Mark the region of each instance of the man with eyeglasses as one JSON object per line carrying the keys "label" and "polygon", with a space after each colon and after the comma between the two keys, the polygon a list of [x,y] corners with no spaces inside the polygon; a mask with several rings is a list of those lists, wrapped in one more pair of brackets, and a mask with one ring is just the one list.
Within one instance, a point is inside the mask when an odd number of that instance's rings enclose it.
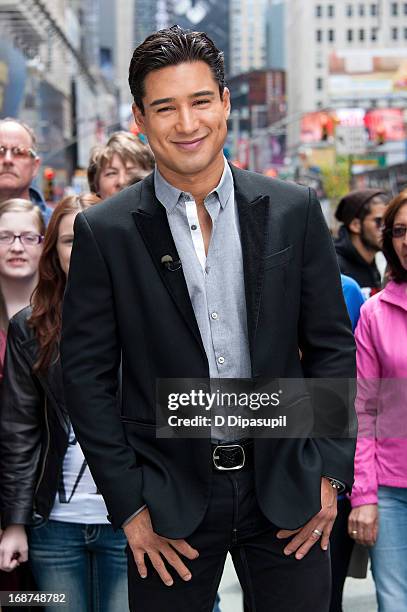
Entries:
{"label": "man with eyeglasses", "polygon": [[338,238],[335,242],[339,265],[342,273],[354,279],[360,286],[365,297],[369,297],[381,289],[381,277],[375,261],[375,257],[382,247],[382,219],[386,208],[387,194],[381,189],[365,189],[351,192],[341,199],[337,208],[335,215],[338,221],[342,222]]}
{"label": "man with eyeglasses", "polygon": [[46,204],[40,191],[31,184],[38,172],[40,165],[40,159],[36,151],[36,141],[35,134],[29,126],[15,118],[0,119],[0,202],[8,199],[15,198],[30,200],[40,208],[40,209],[47,224],[52,214],[52,209]]}

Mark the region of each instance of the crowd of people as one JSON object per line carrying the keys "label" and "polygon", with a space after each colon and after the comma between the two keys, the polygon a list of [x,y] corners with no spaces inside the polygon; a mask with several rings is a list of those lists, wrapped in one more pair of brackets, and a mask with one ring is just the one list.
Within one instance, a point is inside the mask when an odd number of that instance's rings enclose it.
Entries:
{"label": "crowd of people", "polygon": [[[2,381],[0,450],[2,538],[0,548],[1,588],[23,588],[34,584],[41,591],[68,591],[75,594],[71,609],[110,611],[127,609],[127,562],[125,552],[126,540],[123,531],[114,532],[107,518],[107,510],[94,482],[69,420],[64,403],[58,346],[61,328],[61,309],[73,240],[73,225],[77,214],[152,172],[154,162],[151,150],[131,133],[115,132],[105,145],[92,150],[88,171],[90,192],[64,197],[50,214],[50,209],[31,185],[39,166],[34,134],[25,123],[11,119],[0,120],[0,142],[5,151],[1,160],[0,187],[0,377]],[[21,566],[29,559],[32,576]],[[15,571],[10,580],[4,573]]]}
{"label": "crowd of people", "polygon": [[[68,590],[76,595],[71,609],[110,612],[127,610],[127,580],[126,537],[121,529],[115,531],[106,517],[108,513],[73,430],[65,407],[59,351],[63,298],[70,261],[76,215],[148,176],[154,170],[154,157],[150,148],[129,132],[117,132],[91,152],[88,170],[89,193],[65,197],[51,210],[33,184],[40,165],[33,130],[15,118],[0,120],[0,510],[2,534],[0,541],[0,591],[35,584],[39,590],[52,592]],[[342,611],[342,593],[352,555],[357,547],[369,553],[380,612],[407,609],[407,449],[405,408],[407,365],[407,191],[391,199],[380,189],[368,189],[351,192],[340,201],[335,217],[342,223],[335,244],[342,280],[343,292],[357,346],[358,392],[356,402],[359,426],[355,463],[355,480],[352,493],[341,492],[338,497],[338,514],[331,538],[332,594],[330,612]],[[384,276],[379,273],[374,258],[382,250],[387,263]],[[28,560],[32,576],[24,570]]]}

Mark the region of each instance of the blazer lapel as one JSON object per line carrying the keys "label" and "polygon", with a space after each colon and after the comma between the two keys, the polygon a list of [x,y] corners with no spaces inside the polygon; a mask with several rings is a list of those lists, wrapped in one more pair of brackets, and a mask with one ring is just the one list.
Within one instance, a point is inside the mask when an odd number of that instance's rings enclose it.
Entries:
{"label": "blazer lapel", "polygon": [[143,182],[139,206],[132,214],[139,231],[156,267],[157,271],[184,319],[197,340],[203,352],[205,353],[199,329],[192,306],[181,265],[178,269],[171,270],[162,263],[162,257],[171,256],[174,263],[180,260],[170,229],[165,208],[158,200],[155,195],[153,179],[154,173]]}
{"label": "blazer lapel", "polygon": [[234,177],[235,193],[239,217],[244,273],[245,292],[250,350],[253,357],[254,343],[258,320],[264,274],[264,256],[268,236],[269,196],[264,196],[258,193],[253,193],[253,182],[248,180],[248,175],[231,166]]}

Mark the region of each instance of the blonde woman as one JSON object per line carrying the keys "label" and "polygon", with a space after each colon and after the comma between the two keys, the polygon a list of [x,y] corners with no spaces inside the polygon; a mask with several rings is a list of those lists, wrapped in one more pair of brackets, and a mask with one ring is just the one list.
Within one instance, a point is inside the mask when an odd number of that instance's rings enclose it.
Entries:
{"label": "blonde woman", "polygon": [[102,199],[106,199],[126,187],[136,176],[139,180],[151,173],[154,167],[154,157],[149,146],[144,144],[135,136],[129,132],[121,131],[113,133],[105,146],[98,146],[92,150],[88,168],[88,179],[90,190],[98,195]]}

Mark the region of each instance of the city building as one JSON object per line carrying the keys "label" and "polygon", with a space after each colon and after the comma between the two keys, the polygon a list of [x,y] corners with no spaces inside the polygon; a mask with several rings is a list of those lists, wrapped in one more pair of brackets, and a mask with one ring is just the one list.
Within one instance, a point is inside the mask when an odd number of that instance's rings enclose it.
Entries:
{"label": "city building", "polygon": [[173,8],[173,0],[114,0],[98,0],[100,4],[99,35],[100,51],[100,59],[102,70],[106,76],[114,83],[118,93],[120,117],[120,123],[124,128],[128,128],[131,118],[131,109],[132,99],[128,83],[128,77],[129,65],[133,50],[139,44],[150,34],[158,29],[165,28],[174,23]]}
{"label": "city building", "polygon": [[[303,114],[332,107],[359,106],[366,108],[377,106],[399,106],[403,94],[394,95],[383,90],[378,93],[375,58],[406,56],[407,30],[407,1],[349,0],[286,0],[285,25],[288,111],[287,126],[289,146],[293,151],[300,141],[300,125]],[[355,93],[358,89],[358,73],[369,75],[363,80],[364,96]]]}
{"label": "city building", "polygon": [[148,35],[157,30],[173,25],[172,21],[173,15],[173,0],[134,0],[134,46],[140,44]]}
{"label": "city building", "polygon": [[285,139],[283,134],[275,135],[269,132],[269,126],[283,118],[286,111],[285,88],[285,71],[263,69],[243,73],[229,78],[228,85],[231,95],[231,104],[232,108],[228,144],[233,158],[243,166],[258,171],[264,171],[272,167],[283,165],[285,154]]}
{"label": "city building", "polygon": [[136,5],[137,0],[120,0],[120,2],[112,2],[112,0],[100,0],[99,37],[99,48],[101,68],[106,77],[113,82],[117,91],[120,117],[120,122],[125,123],[123,116],[125,114],[127,119],[131,112],[131,97],[128,84],[128,72],[131,55],[135,45],[134,38],[134,25]]}
{"label": "city building", "polygon": [[285,70],[286,65],[285,56],[285,30],[284,28],[285,20],[286,0],[270,0],[266,10],[266,31],[267,67],[276,70]]}
{"label": "city building", "polygon": [[115,98],[108,83],[100,72],[98,62],[98,42],[95,18],[98,14],[99,0],[21,0],[17,3],[6,0],[0,0],[0,93],[0,117],[15,116],[27,122],[37,134],[38,147],[44,166],[51,166],[55,171],[55,197],[61,196],[65,185],[69,184],[77,166],[86,166],[90,147],[106,135],[104,129],[115,115]]}
{"label": "city building", "polygon": [[174,22],[185,28],[206,32],[210,38],[214,41],[218,48],[222,50],[224,54],[225,66],[226,74],[229,75],[230,59],[230,14],[231,4],[229,0],[197,0],[184,0],[183,2],[174,2]]}
{"label": "city building", "polygon": [[267,31],[267,16],[270,0],[229,0],[230,10],[230,42],[229,46],[230,54],[230,67],[229,72],[231,76],[257,69],[263,69],[267,67],[268,56],[266,35]]}

